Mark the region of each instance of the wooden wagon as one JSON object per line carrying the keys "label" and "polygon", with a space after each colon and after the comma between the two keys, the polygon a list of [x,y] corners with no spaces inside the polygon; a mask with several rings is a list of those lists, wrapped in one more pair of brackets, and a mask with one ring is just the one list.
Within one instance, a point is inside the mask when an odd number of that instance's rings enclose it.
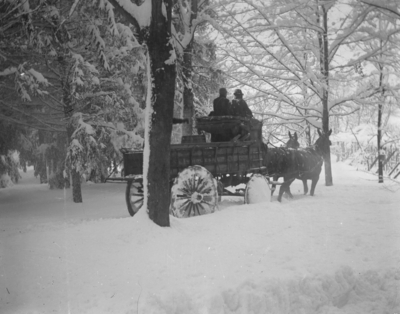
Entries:
{"label": "wooden wagon", "polygon": [[[269,187],[263,176],[266,169],[263,164],[263,158],[266,148],[261,139],[261,133],[262,123],[254,119],[248,119],[229,117],[207,117],[207,119],[201,118],[197,120],[197,126],[199,130],[218,132],[218,124],[221,131],[225,132],[233,127],[235,122],[240,124],[247,123],[250,134],[246,141],[242,141],[237,138],[229,142],[218,142],[206,143],[204,135],[183,137],[181,144],[171,144],[170,161],[170,171],[171,193],[170,213],[178,217],[185,217],[210,213],[214,212],[221,195],[243,195],[248,203],[252,183],[256,182],[262,182],[269,196]],[[123,149],[125,178],[127,179],[126,200],[129,213],[133,216],[143,204],[143,151],[133,151],[129,149]],[[226,187],[238,185],[243,183],[248,185],[241,194],[229,191]]]}

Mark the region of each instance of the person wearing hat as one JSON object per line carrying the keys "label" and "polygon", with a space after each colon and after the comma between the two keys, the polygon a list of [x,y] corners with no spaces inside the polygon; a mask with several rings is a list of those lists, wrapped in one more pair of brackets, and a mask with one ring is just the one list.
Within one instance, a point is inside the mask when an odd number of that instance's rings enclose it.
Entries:
{"label": "person wearing hat", "polygon": [[[232,114],[232,108],[231,103],[229,99],[227,99],[227,92],[226,88],[220,88],[219,91],[219,97],[213,100],[213,108],[214,110],[208,115],[211,116],[231,116]],[[231,136],[227,134],[213,133],[211,135],[211,142],[222,142],[229,141],[231,137]]]}
{"label": "person wearing hat", "polygon": [[243,98],[243,94],[241,90],[240,89],[236,89],[234,93],[235,98],[232,102],[232,115],[235,116],[251,118],[253,117],[252,111],[249,108],[247,104]]}
{"label": "person wearing hat", "polygon": [[213,112],[210,113],[210,116],[225,116],[232,115],[231,104],[229,99],[227,99],[227,92],[226,88],[220,88],[219,91],[219,97],[214,100],[213,103]]}
{"label": "person wearing hat", "polygon": [[[232,115],[235,116],[251,119],[253,116],[252,112],[243,98],[243,94],[241,90],[240,89],[236,89],[234,93],[235,98],[232,102]],[[247,140],[250,136],[250,125],[244,121],[242,121],[238,126],[236,130],[234,130],[234,134],[238,134],[234,137],[234,140]]]}

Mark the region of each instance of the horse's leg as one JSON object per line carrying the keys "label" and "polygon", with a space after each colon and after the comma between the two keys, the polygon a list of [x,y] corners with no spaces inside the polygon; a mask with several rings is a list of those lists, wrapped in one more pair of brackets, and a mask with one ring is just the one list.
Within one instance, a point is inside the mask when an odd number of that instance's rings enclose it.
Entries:
{"label": "horse's leg", "polygon": [[285,185],[285,181],[281,186],[279,190],[278,201],[281,202],[282,196],[284,192],[286,187],[283,185]]}
{"label": "horse's leg", "polygon": [[312,197],[314,194],[315,188],[319,179],[319,174],[313,178],[312,181],[311,189],[310,194]]}
{"label": "horse's leg", "polygon": [[290,189],[290,184],[295,180],[293,179],[289,184],[287,187],[286,185],[286,189],[285,191],[287,195],[291,198],[293,198],[293,196]]}
{"label": "horse's leg", "polygon": [[284,178],[284,181],[280,188],[278,197],[278,201],[281,202],[282,197],[284,192],[285,192],[289,191],[290,194],[290,185],[295,179],[296,178]]}
{"label": "horse's leg", "polygon": [[304,191],[304,195],[306,195],[308,192],[308,187],[307,180],[306,179],[302,179]]}
{"label": "horse's leg", "polygon": [[[277,185],[273,184],[271,186],[271,197],[272,197],[276,188],[276,186]],[[278,179],[279,178],[274,176],[273,179],[273,181],[277,181]]]}

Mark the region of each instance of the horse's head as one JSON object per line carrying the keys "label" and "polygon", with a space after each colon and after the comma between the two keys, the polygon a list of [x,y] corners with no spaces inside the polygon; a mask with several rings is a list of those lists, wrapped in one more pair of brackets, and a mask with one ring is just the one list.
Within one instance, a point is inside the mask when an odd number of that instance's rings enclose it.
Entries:
{"label": "horse's head", "polygon": [[327,153],[331,144],[331,142],[329,139],[330,134],[331,136],[332,130],[332,129],[327,133],[322,132],[318,129],[319,138],[317,140],[314,145],[317,151],[323,154]]}
{"label": "horse's head", "polygon": [[289,133],[289,139],[286,144],[286,148],[298,149],[300,146],[300,145],[298,141],[297,133],[296,131],[292,137],[292,135],[289,130],[288,135]]}

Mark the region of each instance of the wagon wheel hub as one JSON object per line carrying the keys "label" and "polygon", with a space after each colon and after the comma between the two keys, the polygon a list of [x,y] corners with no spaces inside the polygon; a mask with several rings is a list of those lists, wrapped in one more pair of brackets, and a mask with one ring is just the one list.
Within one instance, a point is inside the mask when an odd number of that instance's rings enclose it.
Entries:
{"label": "wagon wheel hub", "polygon": [[193,204],[197,204],[202,202],[203,200],[203,195],[197,192],[194,192],[191,197],[191,201]]}

